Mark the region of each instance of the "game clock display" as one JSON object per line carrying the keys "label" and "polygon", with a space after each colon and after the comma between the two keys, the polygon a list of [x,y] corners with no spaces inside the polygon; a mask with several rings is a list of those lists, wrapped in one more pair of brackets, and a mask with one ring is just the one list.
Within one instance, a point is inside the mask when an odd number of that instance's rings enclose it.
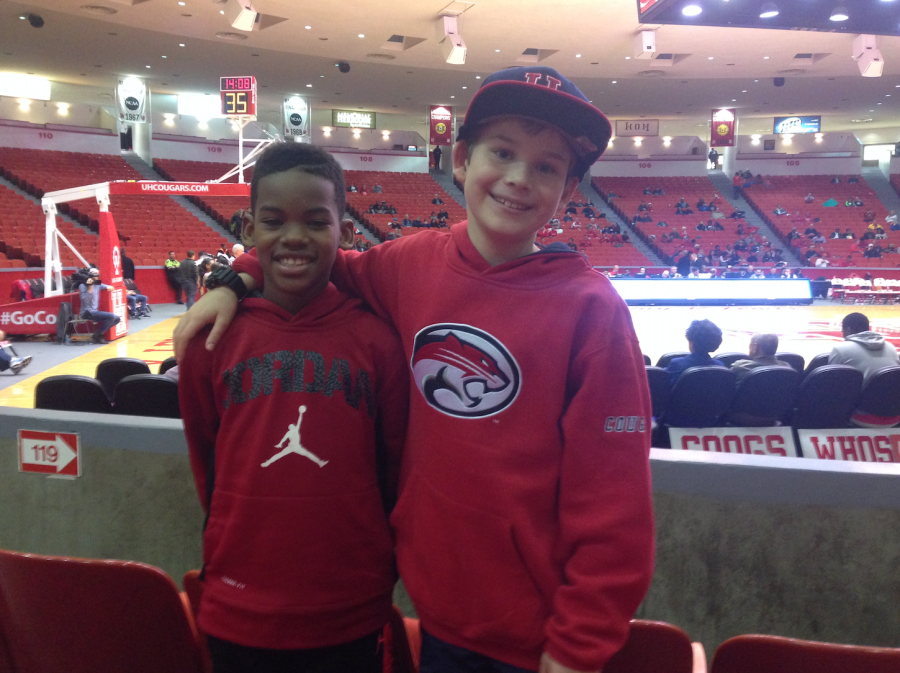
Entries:
{"label": "game clock display", "polygon": [[251,76],[242,76],[238,77],[220,77],[221,105],[222,114],[228,117],[256,117],[257,93],[256,78]]}

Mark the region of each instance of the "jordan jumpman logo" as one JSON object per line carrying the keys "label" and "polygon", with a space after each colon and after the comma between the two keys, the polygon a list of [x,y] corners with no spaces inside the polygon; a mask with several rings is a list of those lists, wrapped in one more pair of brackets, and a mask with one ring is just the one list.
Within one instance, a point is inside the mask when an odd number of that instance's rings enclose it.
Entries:
{"label": "jordan jumpman logo", "polygon": [[308,458],[319,466],[320,468],[326,465],[328,461],[320,459],[302,446],[300,438],[300,427],[304,414],[307,408],[304,404],[299,407],[299,416],[297,424],[290,424],[286,433],[279,443],[275,445],[275,448],[280,448],[287,442],[284,448],[279,452],[266,461],[261,464],[262,467],[267,467],[277,460],[290,454],[296,454]]}

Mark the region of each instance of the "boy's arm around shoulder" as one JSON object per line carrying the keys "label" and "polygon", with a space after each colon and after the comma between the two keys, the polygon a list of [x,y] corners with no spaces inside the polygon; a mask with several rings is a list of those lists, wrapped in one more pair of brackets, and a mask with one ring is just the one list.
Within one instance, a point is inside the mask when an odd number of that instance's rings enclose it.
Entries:
{"label": "boy's arm around shoulder", "polygon": [[217,374],[213,370],[213,354],[206,350],[205,343],[210,328],[206,327],[190,340],[185,354],[179,365],[178,389],[180,406],[189,452],[191,466],[200,501],[205,512],[208,508],[207,493],[209,471],[212,467],[212,462],[220,421],[212,378]]}
{"label": "boy's arm around shoulder", "polygon": [[620,300],[602,310],[585,312],[583,328],[604,335],[596,339],[588,338],[572,358],[568,378],[569,401],[560,423],[564,442],[559,481],[559,526],[557,557],[562,559],[564,582],[553,596],[552,615],[545,626],[545,653],[555,662],[579,671],[598,671],[627,639],[629,623],[649,587],[653,571],[654,531],[649,460],[651,403],[642,355],[625,304]]}

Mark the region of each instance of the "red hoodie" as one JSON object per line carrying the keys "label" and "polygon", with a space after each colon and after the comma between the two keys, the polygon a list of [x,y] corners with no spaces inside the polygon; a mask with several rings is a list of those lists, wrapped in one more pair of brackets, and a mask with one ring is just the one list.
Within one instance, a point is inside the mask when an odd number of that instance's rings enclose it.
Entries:
{"label": "red hoodie", "polygon": [[323,647],[351,641],[380,629],[390,617],[392,590],[396,579],[392,539],[382,498],[396,485],[396,470],[378,475],[377,467],[397,468],[405,431],[408,393],[403,354],[393,329],[331,286],[295,316],[263,298],[246,299],[226,336],[212,354],[204,349],[206,331],[192,339],[179,371],[179,394],[193,472],[202,504],[208,513],[203,552],[205,583],[198,623],[207,634],[245,646],[280,649]]}
{"label": "red hoodie", "polygon": [[[604,276],[592,270],[583,256],[572,252],[541,252],[491,267],[471,244],[464,221],[447,232],[423,232],[358,253],[340,256],[334,276],[394,323],[400,334],[412,376],[408,434],[401,474],[400,497],[392,517],[400,572],[426,631],[446,641],[524,668],[537,669],[543,650],[564,665],[580,670],[598,670],[625,642],[629,621],[646,592],[652,575],[653,527],[649,466],[650,402],[642,356],[627,308]],[[261,279],[257,260],[244,254],[234,268]]]}

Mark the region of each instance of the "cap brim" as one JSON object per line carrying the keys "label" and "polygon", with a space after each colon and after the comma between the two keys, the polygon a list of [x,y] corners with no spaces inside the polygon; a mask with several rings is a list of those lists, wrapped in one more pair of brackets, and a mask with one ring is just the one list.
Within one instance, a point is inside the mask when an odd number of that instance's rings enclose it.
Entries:
{"label": "cap brim", "polygon": [[465,126],[470,128],[491,117],[506,115],[518,115],[536,118],[558,128],[575,140],[584,137],[597,149],[585,153],[584,158],[591,165],[605,150],[612,134],[611,124],[604,114],[591,104],[567,93],[522,82],[503,80],[484,85],[477,93],[470,105],[465,118]]}

